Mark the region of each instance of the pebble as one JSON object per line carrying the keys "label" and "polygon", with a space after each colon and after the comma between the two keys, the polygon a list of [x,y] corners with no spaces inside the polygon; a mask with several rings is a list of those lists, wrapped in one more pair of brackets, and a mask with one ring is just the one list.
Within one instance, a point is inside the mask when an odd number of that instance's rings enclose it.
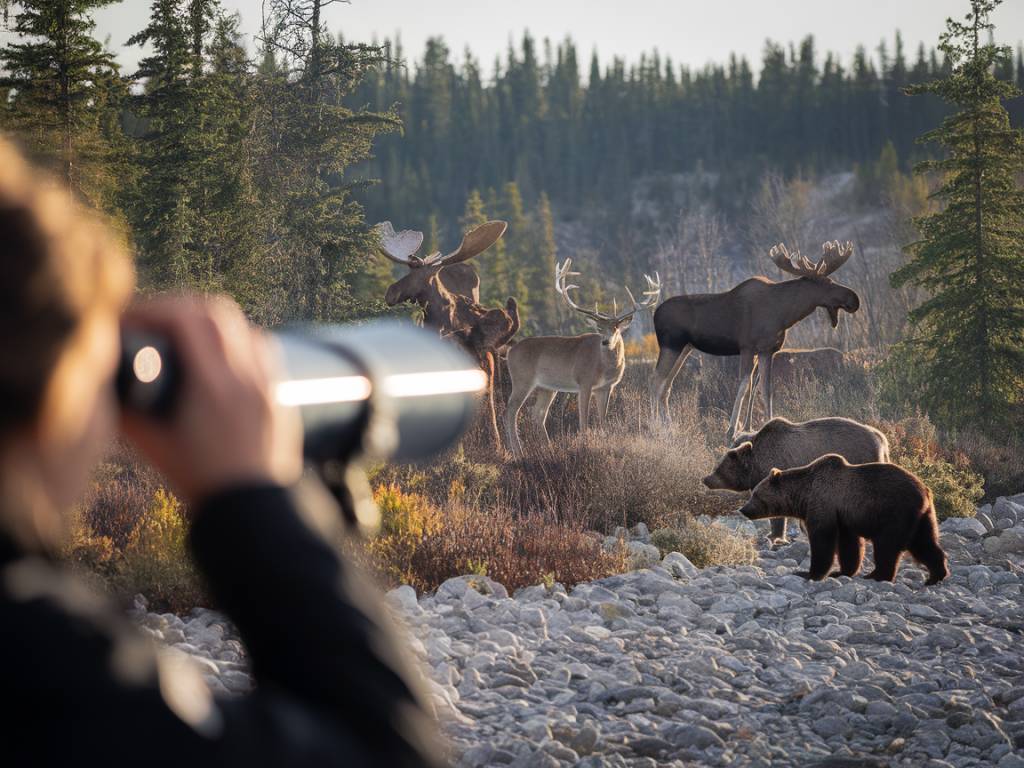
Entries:
{"label": "pebble", "polygon": [[[409,633],[408,645],[429,677],[429,699],[452,746],[453,765],[463,768],[490,766],[599,768],[706,766],[982,766],[1024,768],[1024,646],[1020,641],[1024,592],[1024,494],[981,507],[978,517],[944,520],[939,529],[950,560],[951,576],[939,585],[924,587],[925,572],[905,557],[894,585],[844,577],[809,583],[793,572],[806,567],[810,549],[802,536],[773,550],[764,540],[755,566],[696,568],[681,552],[659,557],[645,525],[619,530],[609,539],[629,552],[636,570],[565,590],[561,585],[528,587],[510,596],[503,586],[478,575],[449,579],[433,594],[418,595],[407,585],[388,592],[387,604]],[[238,633],[220,614],[198,609],[183,617],[150,613],[138,597],[130,614],[151,638],[191,655],[215,693],[240,696],[254,688]],[[746,532],[745,521],[729,521],[730,526]]]}

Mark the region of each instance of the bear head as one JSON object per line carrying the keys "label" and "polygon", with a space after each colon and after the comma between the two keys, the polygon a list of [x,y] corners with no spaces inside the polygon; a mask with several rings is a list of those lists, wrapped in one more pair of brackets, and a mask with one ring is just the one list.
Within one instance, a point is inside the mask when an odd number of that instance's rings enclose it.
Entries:
{"label": "bear head", "polygon": [[754,477],[754,455],[753,445],[749,440],[726,452],[715,468],[712,473],[703,478],[703,484],[710,489],[720,489],[738,491],[750,490],[756,483]]}
{"label": "bear head", "polygon": [[756,485],[750,498],[740,511],[747,518],[753,520],[782,516],[787,509],[791,508],[784,485],[784,473],[776,468],[772,468],[768,476]]}

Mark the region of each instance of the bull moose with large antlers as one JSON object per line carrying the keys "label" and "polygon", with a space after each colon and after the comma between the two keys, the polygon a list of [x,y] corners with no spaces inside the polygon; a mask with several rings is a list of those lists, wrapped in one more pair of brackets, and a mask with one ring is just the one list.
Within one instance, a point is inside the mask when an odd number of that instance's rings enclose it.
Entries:
{"label": "bull moose with large antlers", "polygon": [[386,290],[385,301],[390,306],[408,302],[418,304],[425,310],[425,324],[440,327],[447,309],[434,285],[437,280],[452,294],[466,297],[475,302],[479,301],[479,277],[473,267],[465,262],[484,252],[503,236],[508,224],[503,221],[489,221],[468,232],[456,250],[444,255],[437,251],[422,257],[415,255],[422,245],[423,232],[406,230],[396,233],[390,221],[378,225],[382,253],[391,260],[407,267],[410,271]]}
{"label": "bull moose with large antlers", "polygon": [[768,254],[779,269],[797,277],[779,283],[760,276],[746,280],[726,293],[685,295],[669,298],[654,313],[654,327],[659,346],[659,354],[651,389],[653,419],[668,419],[668,400],[674,378],[693,349],[717,356],[740,355],[739,386],[730,421],[729,436],[736,433],[745,395],[753,396],[753,374],[756,366],[761,369],[760,382],[767,420],[772,418],[772,361],[774,353],[782,348],[788,329],[820,307],[826,310],[833,328],[837,327],[840,309],[852,313],[859,309],[860,299],[852,289],[835,282],[829,277],[849,259],[853,251],[852,242],[842,246],[835,240],[824,244],[820,261],[812,262],[797,252],[791,255],[782,243],[773,247]]}
{"label": "bull moose with large antlers", "polygon": [[580,274],[570,271],[571,259],[567,260],[555,268],[555,289],[569,307],[587,317],[598,332],[569,337],[557,336],[538,336],[525,339],[510,349],[507,359],[512,388],[505,414],[506,437],[513,454],[522,455],[522,446],[517,429],[517,416],[525,401],[535,389],[539,390],[534,408],[535,420],[547,438],[546,417],[552,401],[558,392],[577,392],[580,432],[584,431],[588,425],[591,395],[597,395],[597,419],[603,424],[612,392],[623,376],[625,365],[625,354],[622,334],[629,326],[636,312],[656,305],[660,295],[660,280],[656,273],[655,280],[645,275],[647,286],[641,302],[637,302],[627,286],[626,290],[633,307],[621,314],[616,308],[609,314],[579,306],[570,295],[579,286],[566,284],[566,278]]}
{"label": "bull moose with large antlers", "polygon": [[388,288],[384,301],[391,306],[406,302],[418,304],[424,311],[424,324],[437,329],[442,336],[453,339],[471,354],[488,376],[489,425],[495,445],[500,445],[493,391],[497,351],[504,348],[518,331],[520,324],[517,302],[511,297],[504,308],[485,308],[479,304],[479,278],[474,268],[465,262],[485,251],[503,235],[507,228],[505,221],[489,221],[466,233],[457,249],[447,254],[435,252],[423,257],[415,255],[423,244],[422,232],[406,230],[396,233],[390,221],[378,225],[382,253],[388,258],[409,268],[409,273]]}

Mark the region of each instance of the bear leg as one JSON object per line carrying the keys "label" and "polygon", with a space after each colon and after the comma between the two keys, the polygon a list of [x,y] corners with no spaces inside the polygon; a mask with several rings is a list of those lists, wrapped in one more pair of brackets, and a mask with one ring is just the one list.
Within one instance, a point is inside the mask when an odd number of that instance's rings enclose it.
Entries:
{"label": "bear leg", "polygon": [[879,539],[873,539],[873,552],[875,563],[875,569],[866,577],[879,581],[893,581],[902,555],[902,548],[893,542]]}
{"label": "bear leg", "polygon": [[840,566],[839,574],[850,577],[855,576],[861,568],[864,552],[863,539],[847,530],[840,529],[838,536],[838,555]]}
{"label": "bear leg", "polygon": [[798,572],[799,575],[812,580],[822,580],[828,575],[832,567],[835,557],[837,545],[837,529],[832,525],[808,527],[808,535],[811,553],[811,559],[810,570],[806,572]]}
{"label": "bear leg", "polygon": [[784,541],[786,538],[786,532],[788,519],[784,517],[771,518],[770,539],[774,542]]}
{"label": "bear leg", "polygon": [[921,520],[907,550],[913,558],[928,569],[929,577],[926,581],[926,585],[934,585],[949,575],[947,560],[944,552],[937,542],[937,532],[934,524],[926,518]]}

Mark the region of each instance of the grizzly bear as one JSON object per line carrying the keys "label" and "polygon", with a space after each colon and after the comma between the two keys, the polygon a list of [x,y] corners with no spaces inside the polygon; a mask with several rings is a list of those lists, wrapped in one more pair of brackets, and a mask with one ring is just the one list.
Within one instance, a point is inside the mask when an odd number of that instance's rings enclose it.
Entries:
{"label": "grizzly bear", "polygon": [[[872,427],[842,417],[830,417],[795,423],[782,418],[775,418],[765,424],[757,433],[740,435],[731,449],[727,451],[713,471],[702,480],[708,488],[738,491],[750,490],[766,477],[772,468],[787,469],[807,465],[821,456],[831,453],[841,455],[853,464],[889,461],[889,446],[885,435]],[[775,540],[785,539],[785,518],[772,519],[771,538]]]}
{"label": "grizzly bear", "polygon": [[750,499],[740,511],[750,520],[780,517],[795,517],[803,522],[807,530],[811,552],[810,571],[797,574],[813,580],[820,580],[829,574],[837,553],[840,565],[839,574],[853,577],[861,567],[864,552],[863,539],[871,539],[876,569],[866,578],[892,582],[903,553],[907,552],[930,571],[926,584],[936,584],[949,574],[946,557],[938,542],[938,529],[931,492],[915,475],[896,465],[885,463],[850,464],[841,456],[828,454],[805,466],[786,470],[773,469],[755,488]]}

